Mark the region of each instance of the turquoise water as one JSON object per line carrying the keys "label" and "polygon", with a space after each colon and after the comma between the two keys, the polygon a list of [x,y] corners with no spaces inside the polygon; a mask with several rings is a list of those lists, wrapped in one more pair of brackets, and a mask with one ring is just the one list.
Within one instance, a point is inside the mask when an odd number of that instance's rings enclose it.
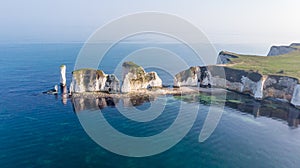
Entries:
{"label": "turquoise water", "polygon": [[[63,63],[67,65],[68,82],[69,84],[71,72],[82,44],[0,44],[0,70],[1,74],[0,83],[0,163],[1,167],[112,167],[253,167],[299,167],[300,161],[300,132],[298,128],[299,111],[283,103],[271,101],[257,102],[248,97],[230,93],[221,120],[213,134],[204,143],[199,143],[198,137],[208,111],[209,104],[200,97],[180,99],[170,96],[166,97],[167,104],[161,116],[152,122],[146,123],[133,122],[123,117],[113,105],[104,108],[100,111],[107,119],[112,126],[120,131],[133,136],[151,136],[164,130],[173,122],[177,114],[178,104],[183,101],[191,106],[200,106],[197,118],[191,130],[180,142],[170,149],[157,155],[141,158],[134,158],[117,155],[106,150],[93,141],[82,128],[70,99],[64,106],[60,96],[46,95],[40,94],[59,82],[59,66]],[[118,55],[127,54],[138,47],[131,44],[118,47],[116,51],[109,53],[114,59],[104,60],[103,68],[107,73],[111,73],[111,69],[118,61]],[[138,109],[147,109],[151,100],[146,99],[136,104]],[[82,104],[88,109],[100,107],[91,103],[96,99],[91,99]],[[171,46],[180,53],[185,53],[185,48]],[[170,78],[165,84],[170,84]]]}

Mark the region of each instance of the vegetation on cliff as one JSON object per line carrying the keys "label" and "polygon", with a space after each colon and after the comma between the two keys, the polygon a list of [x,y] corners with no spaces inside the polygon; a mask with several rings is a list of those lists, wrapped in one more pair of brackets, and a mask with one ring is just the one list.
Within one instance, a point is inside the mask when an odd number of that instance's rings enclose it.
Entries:
{"label": "vegetation on cliff", "polygon": [[[274,75],[287,76],[296,78],[300,80],[300,51],[298,50],[290,53],[273,57],[260,56],[252,55],[248,55],[234,54],[237,58],[230,58],[230,63],[225,65],[227,66],[237,69],[238,69],[258,72],[264,75]],[[234,53],[227,53],[229,54],[233,54]]]}

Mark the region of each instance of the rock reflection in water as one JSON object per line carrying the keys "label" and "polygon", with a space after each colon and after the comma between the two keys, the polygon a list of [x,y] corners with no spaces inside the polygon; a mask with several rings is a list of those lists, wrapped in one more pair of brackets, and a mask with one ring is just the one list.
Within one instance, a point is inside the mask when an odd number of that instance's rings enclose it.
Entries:
{"label": "rock reflection in water", "polygon": [[[287,122],[290,127],[298,127],[299,123],[300,115],[300,109],[298,109],[288,103],[268,99],[260,101],[255,100],[249,96],[235,93],[233,92],[228,92],[227,95],[226,100],[221,100],[217,97],[213,97],[207,93],[194,94],[182,96],[174,95],[174,97],[182,101],[189,102],[199,102],[207,105],[211,103],[212,101],[216,102],[221,101],[225,101],[226,106],[237,110],[243,112],[251,114],[256,118],[262,116],[278,120],[282,120]],[[102,109],[108,107],[114,107],[118,105],[125,107],[139,106],[147,102],[151,102],[156,100],[156,96],[143,95],[138,96],[127,97],[117,98],[110,97],[100,98],[96,98],[78,97],[72,98],[72,102],[73,106],[75,112],[79,112],[85,110],[95,110]]]}
{"label": "rock reflection in water", "polygon": [[249,97],[244,95],[241,95],[235,94],[240,97],[239,100],[241,101],[233,102],[227,100],[225,104],[229,107],[236,109],[240,111],[252,114],[255,118],[258,117],[262,116],[270,118],[283,120],[288,122],[289,127],[298,127],[299,124],[300,110],[294,107],[288,103],[279,101],[277,100],[269,100],[267,99],[262,101],[258,101],[254,100]]}
{"label": "rock reflection in water", "polygon": [[146,102],[150,102],[155,100],[155,97],[147,95],[142,95],[144,96],[135,96],[119,98],[109,97],[96,98],[88,97],[76,97],[72,98],[72,102],[73,108],[75,112],[78,112],[86,110],[94,110],[103,109],[107,107],[114,107],[118,105],[123,105],[121,106],[126,107],[139,106]]}
{"label": "rock reflection in water", "polygon": [[298,127],[299,123],[300,115],[300,109],[298,109],[288,103],[272,99],[268,99],[260,101],[255,100],[251,97],[246,95],[240,94],[233,92],[228,92],[227,95],[226,100],[222,100],[217,97],[211,95],[207,93],[202,93],[198,95],[191,95],[178,97],[183,101],[188,102],[199,102],[203,104],[209,105],[212,103],[218,103],[218,101],[225,101],[226,106],[239,111],[251,114],[256,118],[262,116],[279,120],[287,121],[288,125],[291,127]]}

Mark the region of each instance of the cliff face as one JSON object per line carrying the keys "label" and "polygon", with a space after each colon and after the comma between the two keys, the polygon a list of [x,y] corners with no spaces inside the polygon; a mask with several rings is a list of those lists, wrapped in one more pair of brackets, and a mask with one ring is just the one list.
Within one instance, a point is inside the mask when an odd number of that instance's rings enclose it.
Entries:
{"label": "cliff face", "polygon": [[242,93],[246,93],[251,95],[257,98],[262,98],[262,90],[261,85],[263,78],[261,74],[253,72],[249,72],[241,70],[232,69],[227,67],[215,66],[209,66],[205,67],[192,67],[189,69],[181,72],[176,75],[174,81],[174,86],[180,87],[181,86],[191,86],[208,87],[212,87],[210,86],[216,87],[223,88]]}
{"label": "cliff face", "polygon": [[293,96],[291,102],[293,105],[298,106],[300,107],[300,85],[299,84],[297,85],[296,86],[294,90]]}
{"label": "cliff face", "polygon": [[72,72],[72,81],[70,87],[70,92],[80,93],[85,92],[108,91],[106,92],[118,92],[119,90],[119,81],[115,75],[108,75],[104,73],[104,72],[100,70],[86,69],[81,69]]}
{"label": "cliff face", "polygon": [[174,81],[174,85],[175,87],[188,86],[195,86],[206,87],[210,87],[211,80],[211,76],[210,71],[207,70],[207,67],[206,67],[194,66],[196,67],[191,67],[187,70],[181,72],[176,75]]}
{"label": "cliff face", "polygon": [[[217,66],[208,66],[206,67],[192,67],[189,69],[181,72],[176,75],[174,81],[175,84],[180,87],[181,86],[210,86],[215,87],[222,88],[253,96],[255,99],[274,98],[281,99],[290,102],[295,105],[299,106],[300,102],[300,88],[298,79],[290,77],[283,76],[267,75],[263,75],[257,72],[241,70],[231,68],[227,67]],[[206,78],[208,82],[206,85],[201,84],[203,81],[203,74],[207,74]],[[220,74],[223,72],[225,75]]]}
{"label": "cliff face", "polygon": [[223,51],[219,53],[217,61],[217,64],[226,64],[230,63],[230,59],[233,58],[237,58],[237,56],[233,53],[228,52],[224,51]]}
{"label": "cliff face", "polygon": [[268,54],[268,56],[275,56],[280,55],[287,54],[293,51],[299,50],[299,48],[300,44],[298,43],[294,43],[289,46],[272,46]]}
{"label": "cliff face", "polygon": [[[211,85],[217,87],[219,87],[246,94],[248,94],[256,98],[257,99],[261,99],[263,98],[262,93],[262,87],[261,85],[263,81],[263,76],[257,72],[240,70],[226,67],[224,67],[213,66],[209,69],[211,69],[212,78],[212,82]],[[220,76],[219,73],[220,73],[223,68],[224,74],[225,72],[224,76]]]}
{"label": "cliff face", "polygon": [[293,77],[269,75],[266,79],[263,86],[263,93],[264,97],[269,97],[276,98],[289,101],[289,102],[291,101],[293,96],[294,90],[298,82],[299,82],[298,79],[292,78]]}
{"label": "cliff face", "polygon": [[125,93],[138,90],[141,89],[145,89],[151,87],[162,87],[162,81],[156,72],[150,72],[146,73],[144,69],[140,66],[139,66],[132,62],[124,62],[122,66],[123,74],[122,72],[123,83],[121,88],[121,92]]}

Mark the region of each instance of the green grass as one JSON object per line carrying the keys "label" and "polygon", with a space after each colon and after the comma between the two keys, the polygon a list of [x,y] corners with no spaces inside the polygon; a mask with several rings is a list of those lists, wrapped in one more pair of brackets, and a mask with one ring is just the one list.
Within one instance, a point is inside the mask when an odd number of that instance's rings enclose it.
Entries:
{"label": "green grass", "polygon": [[125,67],[135,68],[139,68],[140,66],[131,61],[127,62],[124,62],[122,66]]}
{"label": "green grass", "polygon": [[251,70],[257,72],[258,72],[264,75],[279,75],[292,77],[296,78],[300,80],[300,51],[295,51],[288,54],[277,56],[267,56],[269,57],[263,56],[244,55],[234,54],[239,58],[231,58],[231,63],[227,66],[237,69],[247,70]]}
{"label": "green grass", "polygon": [[97,74],[102,77],[105,77],[105,73],[101,70],[94,69],[88,68],[85,68],[81,69],[75,70],[71,73],[74,75],[77,75],[85,71],[96,71]]}
{"label": "green grass", "polygon": [[139,81],[142,77],[143,79],[145,75],[145,73],[144,69],[140,66],[134,63],[135,62],[128,61],[130,62],[124,62],[122,65],[123,67],[128,68],[130,69],[128,70],[132,73],[136,74]]}

